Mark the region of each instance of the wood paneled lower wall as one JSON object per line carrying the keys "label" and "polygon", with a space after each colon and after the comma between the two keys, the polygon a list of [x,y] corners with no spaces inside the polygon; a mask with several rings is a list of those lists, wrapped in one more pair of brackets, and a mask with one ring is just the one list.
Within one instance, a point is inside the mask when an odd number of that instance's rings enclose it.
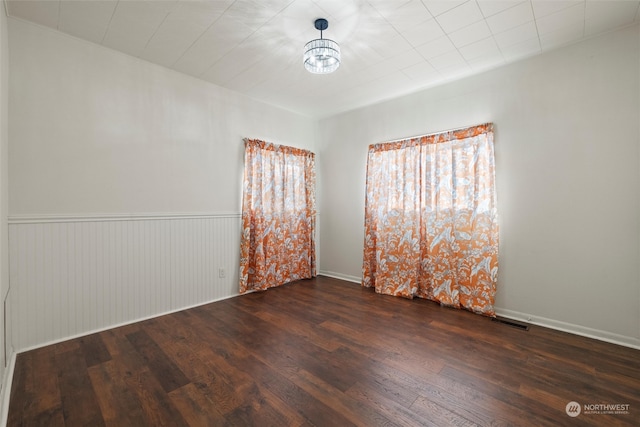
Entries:
{"label": "wood paneled lower wall", "polygon": [[[135,217],[13,219],[9,225],[10,303],[9,336],[16,352],[44,344],[191,306],[237,295],[240,227],[241,219],[239,213],[201,216],[176,215],[172,216]],[[224,278],[219,272],[224,268]]]}
{"label": "wood paneled lower wall", "polygon": [[18,354],[12,387],[8,426],[26,426],[292,426],[637,426],[640,419],[640,351],[536,326],[525,331],[464,311],[444,308],[432,302],[379,295],[358,285],[323,276],[194,308]]}

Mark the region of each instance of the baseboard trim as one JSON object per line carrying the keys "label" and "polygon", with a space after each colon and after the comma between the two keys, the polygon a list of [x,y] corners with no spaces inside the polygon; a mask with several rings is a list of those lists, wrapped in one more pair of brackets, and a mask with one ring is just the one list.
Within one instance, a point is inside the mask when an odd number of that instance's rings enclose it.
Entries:
{"label": "baseboard trim", "polygon": [[360,284],[361,282],[362,284],[362,278],[357,276],[346,275],[339,273],[328,271],[320,270],[318,274],[320,275],[329,277],[343,280]]}
{"label": "baseboard trim", "polygon": [[0,414],[0,427],[6,427],[8,420],[8,415],[11,393],[12,383],[16,360],[16,352],[14,351],[11,355],[8,366],[6,367],[2,384],[2,392],[0,398],[1,405]]}
{"label": "baseboard trim", "polygon": [[231,295],[179,308],[147,316],[116,324],[109,325],[104,327],[57,339],[27,347],[18,349],[13,353],[21,353],[56,344],[66,341],[82,337],[112,329],[140,322],[152,319],[166,315],[190,309],[239,296],[242,294],[234,294]]}
{"label": "baseboard trim", "polygon": [[640,350],[640,339],[617,334],[560,321],[521,312],[496,307],[496,314],[502,317],[552,329],[602,341]]}

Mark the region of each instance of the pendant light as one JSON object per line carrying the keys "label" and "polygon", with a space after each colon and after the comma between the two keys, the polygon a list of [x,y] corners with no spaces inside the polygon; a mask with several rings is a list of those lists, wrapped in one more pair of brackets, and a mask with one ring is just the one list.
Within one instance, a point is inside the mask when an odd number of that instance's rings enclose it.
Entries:
{"label": "pendant light", "polygon": [[335,41],[322,38],[322,32],[328,28],[328,21],[323,18],[315,20],[315,28],[320,31],[320,38],[309,41],[304,47],[303,59],[305,68],[310,72],[316,74],[327,74],[336,71],[340,65],[341,60],[340,47]]}

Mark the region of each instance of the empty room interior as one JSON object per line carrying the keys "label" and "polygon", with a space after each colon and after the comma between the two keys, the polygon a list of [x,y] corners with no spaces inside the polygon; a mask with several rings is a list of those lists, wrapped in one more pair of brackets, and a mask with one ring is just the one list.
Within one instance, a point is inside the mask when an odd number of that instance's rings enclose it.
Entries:
{"label": "empty room interior", "polygon": [[3,0],[0,21],[0,333],[1,426],[258,426],[636,425],[640,419],[640,1],[568,0],[202,0]]}

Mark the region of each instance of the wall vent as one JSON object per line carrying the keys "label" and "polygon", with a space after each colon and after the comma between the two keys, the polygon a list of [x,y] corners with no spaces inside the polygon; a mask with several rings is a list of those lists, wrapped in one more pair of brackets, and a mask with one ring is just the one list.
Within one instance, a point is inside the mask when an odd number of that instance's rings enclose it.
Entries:
{"label": "wall vent", "polygon": [[529,329],[529,325],[519,322],[513,320],[496,317],[491,319],[493,320],[492,321],[498,322],[514,328],[519,329],[524,331],[528,331]]}

